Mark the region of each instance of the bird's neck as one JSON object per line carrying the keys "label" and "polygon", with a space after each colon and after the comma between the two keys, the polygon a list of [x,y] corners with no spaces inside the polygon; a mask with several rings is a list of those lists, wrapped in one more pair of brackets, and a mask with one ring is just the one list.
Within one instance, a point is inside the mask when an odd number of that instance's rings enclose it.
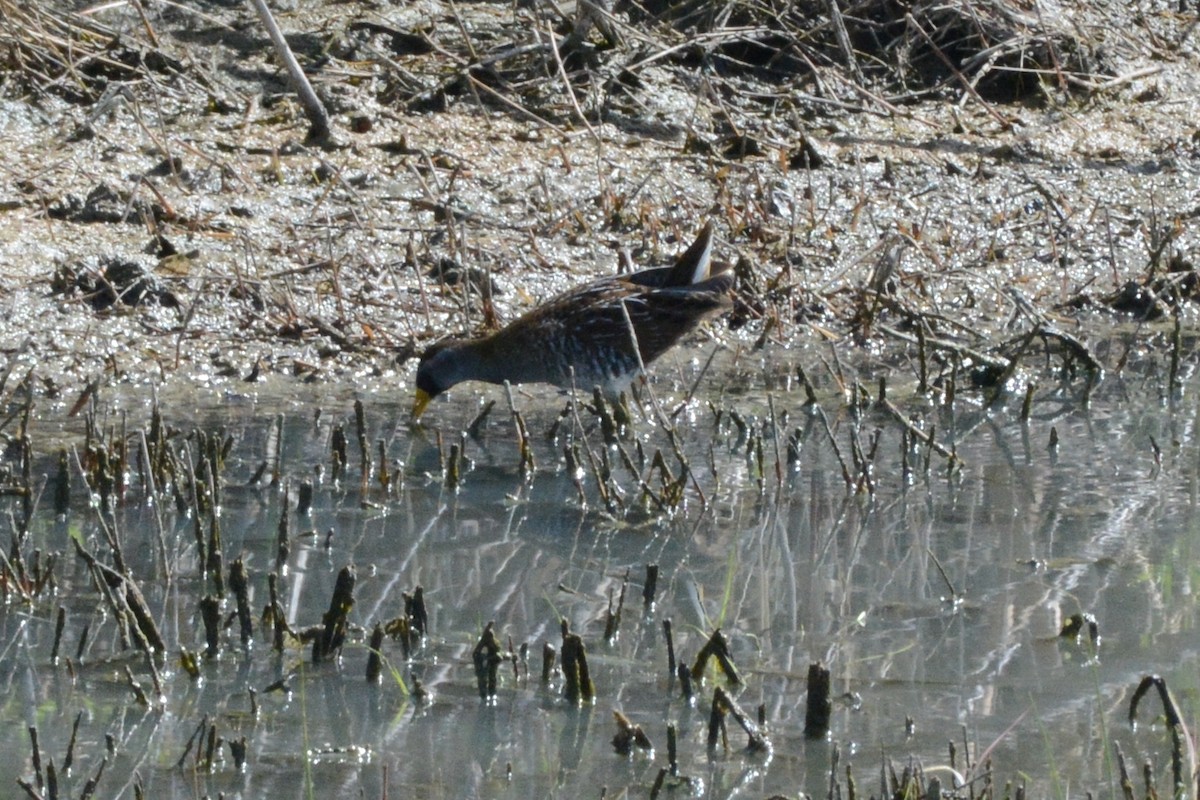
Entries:
{"label": "bird's neck", "polygon": [[519,382],[522,369],[523,362],[517,361],[523,354],[498,352],[493,335],[478,339],[467,341],[455,347],[457,355],[454,383],[471,380],[503,385],[506,380]]}

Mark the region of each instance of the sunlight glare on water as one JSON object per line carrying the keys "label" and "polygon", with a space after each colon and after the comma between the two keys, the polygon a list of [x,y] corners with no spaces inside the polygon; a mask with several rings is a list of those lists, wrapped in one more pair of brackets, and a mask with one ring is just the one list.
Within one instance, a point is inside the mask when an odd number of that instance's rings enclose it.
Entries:
{"label": "sunlight glare on water", "polygon": [[[265,404],[217,409],[174,425],[226,430],[234,439],[223,480],[221,520],[225,565],[241,554],[250,576],[256,640],[243,654],[231,619],[219,658],[202,660],[199,680],[179,668],[177,650],[204,651],[195,521],[165,503],[161,534],[134,470],[113,525],[168,644],[161,708],[134,703],[125,668],[149,691],[144,660],[121,647],[115,624],[69,545],[71,535],[105,553],[95,514],[79,504],[57,523],[44,499],[32,534],[42,554],[57,552],[55,603],[8,607],[3,616],[7,719],[0,749],[10,772],[32,779],[28,726],[37,726],[43,755],[61,766],[76,718],[82,711],[70,782],[76,792],[106,756],[105,796],[131,796],[135,783],[151,797],[296,796],[352,787],[368,796],[454,797],[599,796],[597,786],[645,797],[667,761],[667,724],[678,726],[679,771],[696,797],[826,794],[834,748],[867,792],[877,793],[881,756],[903,768],[913,756],[950,786],[949,743],[955,742],[957,774],[978,778],[985,752],[998,782],[1028,776],[1030,791],[1109,790],[1113,741],[1137,764],[1152,757],[1168,787],[1169,742],[1160,727],[1126,725],[1130,696],[1143,675],[1159,672],[1193,721],[1198,644],[1193,581],[1197,448],[1195,402],[1134,404],[1115,387],[1092,398],[1091,409],[1046,401],[1025,424],[1009,410],[986,412],[961,399],[955,414],[924,407],[917,423],[954,447],[962,466],[948,475],[947,458],[919,444],[902,453],[902,426],[883,410],[827,412],[829,428],[796,387],[767,396],[737,393],[688,407],[679,445],[694,470],[682,508],[669,515],[644,502],[616,447],[607,452],[626,511],[606,513],[594,479],[605,448],[587,412],[576,471],[567,470],[562,453],[575,429],[570,419],[547,441],[565,401],[548,393],[520,398],[538,466],[530,480],[521,479],[515,429],[501,399],[479,440],[459,437],[477,413],[466,392],[432,411],[431,428],[407,428],[407,406],[364,397],[372,472],[363,495],[352,408],[283,413],[280,464],[290,490],[290,553],[278,585],[291,625],[320,624],[340,569],[353,563],[358,577],[351,621],[365,631],[404,612],[404,594],[423,586],[432,633],[407,663],[397,642],[387,640],[382,683],[367,684],[365,635],[354,633],[337,663],[312,664],[309,646],[276,655],[258,616],[266,606],[283,501],[279,488],[249,481],[266,457],[278,410]],[[730,690],[751,718],[762,707],[771,754],[747,754],[745,733],[729,718],[728,749],[706,750],[712,687],[724,682],[712,666],[690,705],[668,670],[662,622],[671,619],[676,654],[689,664],[711,632],[720,627],[745,685]],[[560,619],[584,639],[598,698],[581,708],[562,700],[562,677],[540,681],[543,644],[561,649]],[[505,650],[528,645],[527,662],[501,664],[496,698],[479,700],[471,653],[490,620]],[[834,707],[829,738],[805,741],[806,674],[815,661],[832,672]],[[681,473],[667,436],[646,418],[621,446],[643,464],[640,479],[659,490],[662,472],[649,468],[656,449],[673,475]],[[622,757],[613,751],[614,709],[643,728],[656,749]],[[874,493],[847,491],[842,464],[853,472],[854,448],[872,456]],[[344,478],[329,480],[333,425],[345,425],[350,458]],[[441,485],[443,454],[462,441],[467,460],[456,492]],[[1058,633],[1074,613],[1095,615],[1100,646]],[[215,725],[218,759],[211,770],[196,767],[207,743],[202,724]],[[387,494],[376,481],[380,441],[397,479]],[[604,643],[605,615],[625,593],[617,638]],[[649,563],[660,568],[654,605],[643,608],[642,588]],[[58,605],[67,611],[59,664],[50,661]],[[303,481],[315,482],[313,510],[299,516],[296,495]],[[226,743],[247,742],[247,767],[236,772]],[[1162,709],[1152,697],[1138,716],[1150,723]],[[411,697],[415,677],[427,695]]]}

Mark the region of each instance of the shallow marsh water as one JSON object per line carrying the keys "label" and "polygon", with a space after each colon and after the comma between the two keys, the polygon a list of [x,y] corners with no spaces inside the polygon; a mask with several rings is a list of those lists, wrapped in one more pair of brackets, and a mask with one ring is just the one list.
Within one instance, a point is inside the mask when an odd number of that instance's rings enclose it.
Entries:
{"label": "shallow marsh water", "polygon": [[[1134,768],[1151,758],[1161,791],[1169,791],[1169,738],[1160,723],[1131,731],[1126,721],[1131,693],[1144,674],[1162,673],[1189,724],[1194,721],[1200,646],[1193,582],[1200,445],[1194,393],[1168,403],[1131,376],[1102,381],[1086,407],[1067,392],[1043,391],[1028,423],[1018,420],[1019,402],[988,412],[967,392],[951,414],[932,405],[908,408],[925,425],[949,432],[963,467],[948,477],[945,458],[913,448],[911,481],[903,481],[900,425],[877,410],[864,410],[857,430],[865,443],[879,430],[873,494],[847,492],[829,436],[799,387],[727,391],[722,400],[688,405],[679,427],[696,479],[674,516],[632,510],[617,520],[604,512],[588,472],[586,509],[560,458],[571,424],[553,445],[543,438],[567,401],[548,390],[517,394],[539,462],[532,480],[521,480],[515,434],[501,392],[466,387],[433,408],[423,431],[406,426],[407,406],[379,397],[363,397],[373,456],[381,439],[403,482],[388,495],[373,481],[363,498],[353,442],[348,474],[339,484],[328,479],[331,426],[342,423],[353,438],[353,410],[255,400],[167,418],[182,429],[226,430],[235,440],[224,476],[222,523],[226,565],[240,553],[248,564],[254,613],[264,608],[282,499],[278,488],[247,483],[265,456],[277,416],[283,423],[282,469],[291,487],[293,541],[281,587],[290,622],[297,627],[320,622],[342,566],[358,567],[354,622],[365,627],[403,613],[402,593],[424,586],[432,634],[409,663],[390,640],[382,684],[365,682],[366,644],[356,635],[336,663],[312,664],[308,646],[277,656],[260,626],[248,655],[239,648],[234,624],[224,630],[221,657],[202,663],[202,679],[188,678],[173,653],[203,648],[193,521],[164,508],[162,540],[136,476],[115,515],[116,528],[169,646],[163,696],[146,708],[134,701],[123,668],[151,687],[142,659],[119,649],[115,627],[67,540],[75,535],[99,551],[98,528],[74,474],[74,508],[63,522],[42,498],[29,545],[60,555],[55,598],[4,608],[0,670],[5,690],[0,759],[9,774],[33,781],[27,725],[38,729],[43,757],[61,766],[75,719],[82,712],[70,783],[75,797],[113,744],[97,796],[203,797],[334,796],[491,797],[646,796],[666,758],[666,724],[678,724],[680,773],[694,781],[674,796],[826,795],[835,752],[863,792],[878,794],[881,758],[903,766],[913,756],[950,786],[948,742],[957,742],[957,770],[987,751],[997,782],[1024,780],[1038,796],[1113,792],[1112,742],[1119,742]],[[736,694],[744,709],[764,708],[772,753],[747,754],[745,735],[729,720],[729,750],[706,751],[708,705],[720,677],[712,670],[690,706],[668,674],[661,622],[672,619],[677,653],[689,662],[714,628],[724,631],[745,684]],[[576,708],[540,680],[542,642],[560,645],[559,618],[584,637],[597,691],[595,705]],[[490,619],[505,646],[529,644],[529,676],[503,665],[495,701],[480,701],[471,663],[472,649]],[[483,437],[466,443],[470,465],[457,492],[443,488],[435,443],[440,431],[446,451],[476,414],[481,395],[500,400]],[[803,737],[807,669],[819,660],[832,670],[835,702],[830,737],[813,743]],[[224,741],[247,737],[247,767],[238,773],[225,744],[212,771],[196,767],[199,744],[188,742],[206,719]],[[614,708],[644,728],[657,749],[625,758],[613,752]],[[1066,618],[1077,612],[1096,615],[1101,645],[1057,636]],[[829,423],[845,459],[855,420],[826,394]],[[605,608],[629,574],[618,639],[603,642]],[[764,435],[764,480],[728,410]],[[777,471],[772,406],[785,462],[787,434],[799,430],[800,462]],[[641,589],[647,563],[661,569],[655,605],[643,610]],[[315,507],[306,518],[295,515],[297,485],[316,480]],[[645,419],[634,426],[648,453],[667,442],[660,429]],[[60,664],[49,661],[59,605],[68,610]],[[33,442],[62,426],[47,418],[32,425]],[[144,425],[145,405],[127,409],[130,429]],[[420,702],[406,694],[416,676],[430,695]],[[599,434],[581,411],[587,441],[599,451]],[[1161,712],[1152,698],[1138,715],[1148,723]],[[660,384],[661,404],[673,410],[677,396]],[[291,692],[264,690],[283,678]]]}
{"label": "shallow marsh water", "polygon": [[[1161,725],[1126,726],[1129,698],[1143,674],[1163,673],[1189,726],[1196,723],[1196,604],[1192,593],[1199,458],[1195,380],[1171,403],[1162,389],[1167,333],[1150,330],[1110,348],[1111,331],[1087,341],[1109,373],[1085,405],[1078,382],[1060,387],[1044,373],[1030,422],[1018,420],[1019,398],[986,412],[979,394],[961,387],[953,415],[895,385],[896,402],[963,459],[951,476],[944,457],[913,447],[911,481],[902,479],[901,424],[875,409],[856,418],[830,376],[862,356],[860,380],[873,390],[876,373],[912,376],[913,348],[875,322],[906,330],[919,318],[936,334],[1009,355],[1017,299],[1065,327],[1122,324],[1104,310],[1129,285],[1152,289],[1169,259],[1188,299],[1198,249],[1195,20],[1170,4],[1066,3],[1072,25],[1109,53],[1084,95],[1063,94],[1063,61],[1025,103],[968,100],[946,83],[915,104],[909,78],[860,88],[902,88],[902,103],[868,101],[851,75],[794,74],[775,85],[725,59],[714,69],[708,39],[728,36],[729,4],[712,4],[711,29],[648,27],[662,58],[619,47],[596,54],[603,66],[556,85],[561,63],[491,57],[535,53],[556,18],[544,3],[302,3],[281,20],[333,100],[342,149],[297,147],[305,130],[245,4],[99,3],[81,21],[66,2],[4,5],[15,19],[71,18],[5,26],[9,50],[0,127],[10,146],[0,186],[0,352],[11,375],[34,385],[37,510],[21,555],[57,553],[54,593],[0,608],[0,797],[21,796],[14,779],[34,780],[28,726],[37,726],[43,765],[54,759],[63,796],[78,797],[104,764],[95,797],[384,797],[483,797],[646,796],[665,760],[666,723],[679,724],[681,773],[694,781],[671,796],[827,795],[832,764],[852,767],[859,795],[879,793],[880,761],[917,759],[949,788],[948,742],[994,764],[993,781],[1027,780],[1030,796],[1117,795],[1110,746],[1119,741],[1133,771],[1151,758],[1159,794],[1169,793],[1169,739]],[[748,299],[765,306],[724,342],[766,342],[769,362],[710,375],[679,426],[696,481],[673,516],[638,507],[633,479],[614,468],[632,512],[609,517],[587,467],[582,510],[561,447],[543,438],[565,402],[551,392],[518,393],[539,466],[531,482],[520,477],[515,432],[500,392],[464,386],[411,432],[395,387],[412,376],[403,358],[437,335],[472,330],[485,314],[428,271],[446,260],[497,279],[501,320],[578,281],[611,272],[619,250],[648,266],[664,263],[707,216],[719,223],[721,257],[750,265]],[[260,623],[247,655],[231,625],[197,681],[179,668],[178,648],[204,649],[194,522],[164,502],[161,531],[136,469],[111,521],[168,644],[162,696],[156,698],[144,659],[120,648],[115,625],[69,538],[110,559],[77,469],[67,519],[51,512],[58,447],[82,438],[66,411],[85,386],[98,386],[102,430],[145,428],[151,407],[117,394],[153,380],[182,386],[161,399],[179,453],[194,427],[235,437],[222,482],[224,559],[246,558],[255,615],[265,606],[281,507],[292,508],[292,543],[281,585],[287,616],[297,628],[321,621],[340,568],[358,566],[354,622],[365,627],[401,614],[404,592],[424,586],[433,631],[410,663],[391,640],[382,684],[366,684],[364,636],[353,637],[336,664],[312,665],[308,646],[276,656]],[[679,653],[690,660],[716,626],[728,636],[745,685],[736,695],[747,711],[763,705],[773,752],[750,756],[731,722],[729,750],[705,751],[712,672],[692,708],[667,673],[661,622],[672,619]],[[576,708],[539,682],[541,642],[559,643],[560,617],[586,640],[598,693],[594,706]],[[529,678],[504,668],[494,702],[478,700],[470,653],[489,619],[505,644],[530,644]],[[360,386],[372,452],[381,439],[401,486],[360,495],[351,397],[297,396]],[[181,303],[97,309],[94,277],[132,261]],[[804,741],[805,673],[817,659],[831,668],[837,701],[828,740]],[[499,399],[484,441],[465,440],[470,465],[458,490],[444,489],[435,442],[448,452],[484,397]],[[613,753],[614,707],[645,728],[657,750],[627,758]],[[289,491],[251,481],[280,418]],[[855,428],[873,464],[874,493],[846,491],[838,458],[851,461]],[[211,769],[196,766],[203,723],[224,740],[247,740],[247,769],[239,773],[224,743]],[[481,57],[505,73],[512,99],[460,91]],[[815,378],[840,456],[792,376],[799,361]],[[1096,615],[1100,649],[1056,635],[1073,613]],[[330,480],[331,427],[339,422],[351,435],[349,473]],[[618,640],[603,643],[604,608],[631,576]],[[657,368],[657,387],[668,410],[695,377]],[[409,53],[375,22],[432,38],[436,49]],[[763,472],[729,412],[734,408],[763,439]],[[646,563],[662,570],[654,609],[640,609]],[[663,432],[643,419],[636,430],[648,454],[667,445]],[[798,470],[776,467],[797,427],[802,441]],[[128,50],[128,71],[76,80]],[[317,484],[312,515],[295,514],[301,481]],[[11,532],[23,515],[21,498],[0,493]],[[66,616],[59,663],[50,660],[59,607]],[[794,161],[812,143],[825,163],[814,171]],[[0,490],[20,457],[6,438]],[[762,152],[729,154],[731,130]],[[76,719],[79,732],[69,776],[63,763]],[[582,411],[591,450],[602,448],[590,416]],[[408,694],[416,676],[431,695],[420,703]],[[136,702],[124,669],[152,696]],[[604,76],[637,74],[619,93]],[[1039,31],[1010,41],[1054,42]]]}

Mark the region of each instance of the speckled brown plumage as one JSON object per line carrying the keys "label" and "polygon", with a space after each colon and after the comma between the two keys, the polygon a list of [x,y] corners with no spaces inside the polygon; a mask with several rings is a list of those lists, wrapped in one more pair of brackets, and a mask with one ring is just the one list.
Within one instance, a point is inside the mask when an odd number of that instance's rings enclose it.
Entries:
{"label": "speckled brown plumage", "polygon": [[[712,226],[709,222],[673,266],[599,279],[564,293],[535,308],[496,333],[475,339],[444,340],[429,347],[420,359],[416,377],[417,395],[412,416],[421,415],[430,400],[460,382],[473,380],[495,383],[550,383],[564,388],[573,385],[584,389],[599,386],[611,394],[629,385],[642,366],[651,363],[704,321],[730,309],[733,274],[723,271],[711,276]],[[630,335],[631,324],[637,343]]]}

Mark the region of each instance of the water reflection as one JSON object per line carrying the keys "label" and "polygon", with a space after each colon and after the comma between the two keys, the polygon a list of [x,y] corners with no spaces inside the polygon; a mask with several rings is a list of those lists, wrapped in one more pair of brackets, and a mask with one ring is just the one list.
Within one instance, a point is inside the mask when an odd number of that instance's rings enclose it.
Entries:
{"label": "water reflection", "polygon": [[[126,670],[148,688],[141,659],[126,651],[80,560],[63,554],[56,565],[57,602],[7,607],[0,622],[7,725],[0,746],[12,773],[31,777],[28,726],[37,726],[43,757],[62,765],[76,716],[81,716],[70,781],[76,794],[105,758],[104,794],[131,796],[135,785],[155,797],[299,795],[305,787],[431,797],[560,796],[601,787],[645,795],[666,762],[666,725],[679,726],[680,770],[700,797],[827,791],[833,746],[873,792],[881,756],[945,766],[954,741],[958,774],[986,756],[1000,781],[1025,775],[1033,792],[1110,788],[1113,740],[1137,763],[1150,756],[1166,770],[1167,739],[1147,726],[1132,734],[1124,723],[1130,694],[1143,674],[1160,671],[1193,720],[1198,644],[1192,586],[1197,464],[1194,407],[1131,404],[1124,396],[1094,397],[1091,411],[1072,410],[1027,422],[960,403],[956,416],[931,408],[916,415],[962,460],[958,468],[910,439],[891,416],[871,409],[830,415],[827,428],[796,390],[770,398],[736,397],[741,424],[730,419],[733,402],[691,405],[681,442],[695,479],[674,516],[639,507],[637,481],[622,473],[626,514],[611,515],[597,498],[593,470],[584,468],[585,505],[561,457],[570,435],[544,440],[561,408],[552,401],[524,409],[539,466],[530,481],[519,475],[515,428],[506,415],[495,414],[484,441],[465,440],[469,467],[457,492],[443,487],[436,430],[413,433],[404,425],[405,407],[367,400],[368,444],[381,443],[397,479],[389,493],[370,480],[364,495],[353,462],[340,484],[313,469],[328,462],[332,424],[352,425],[352,415],[284,415],[281,462],[293,510],[300,481],[315,482],[313,511],[291,519],[292,542],[280,587],[290,623],[301,627],[321,620],[341,566],[358,565],[355,622],[365,627],[402,613],[402,593],[424,586],[433,636],[408,664],[395,643],[385,645],[390,667],[409,689],[417,678],[429,695],[410,697],[387,668],[382,686],[365,683],[366,648],[356,639],[338,664],[311,664],[308,648],[276,656],[261,632],[249,653],[240,652],[232,625],[221,658],[204,664],[198,681],[168,660],[161,707],[133,704]],[[135,485],[115,524],[170,646],[203,650],[194,521],[163,508],[163,533]],[[252,606],[264,608],[284,496],[278,486],[246,483],[269,450],[276,409],[249,407],[204,420],[235,434],[221,513],[226,562],[241,553],[252,576]],[[662,620],[671,619],[679,658],[689,661],[715,627],[724,631],[745,680],[740,705],[763,708],[774,748],[771,758],[743,753],[744,737],[731,726],[729,752],[706,753],[709,690],[691,707],[668,672]],[[542,643],[558,645],[561,619],[584,637],[599,698],[594,708],[572,708],[540,680]],[[489,620],[506,646],[528,645],[528,663],[504,664],[498,698],[486,704],[477,695],[470,651]],[[830,666],[838,699],[829,742],[804,741],[805,674],[814,660]],[[40,513],[34,535],[41,552],[68,552],[68,535],[100,548],[93,512],[77,506],[65,523]],[[657,748],[653,755],[614,755],[612,708],[644,727]],[[225,741],[247,737],[249,767],[237,774],[226,745],[210,771],[204,767],[206,723]],[[873,494],[847,492],[842,470],[855,446],[873,453]],[[462,401],[438,408],[443,454],[475,415]],[[1078,612],[1096,615],[1101,645],[1057,637],[1066,617]],[[640,586],[648,563],[660,565],[656,603],[643,609]],[[605,615],[625,590],[619,638],[603,643]],[[58,603],[67,610],[60,665],[49,663]],[[645,421],[639,427],[645,452],[668,446],[661,431]],[[789,434],[800,452],[796,465],[786,463]],[[586,430],[588,447],[601,448],[596,430]]]}

